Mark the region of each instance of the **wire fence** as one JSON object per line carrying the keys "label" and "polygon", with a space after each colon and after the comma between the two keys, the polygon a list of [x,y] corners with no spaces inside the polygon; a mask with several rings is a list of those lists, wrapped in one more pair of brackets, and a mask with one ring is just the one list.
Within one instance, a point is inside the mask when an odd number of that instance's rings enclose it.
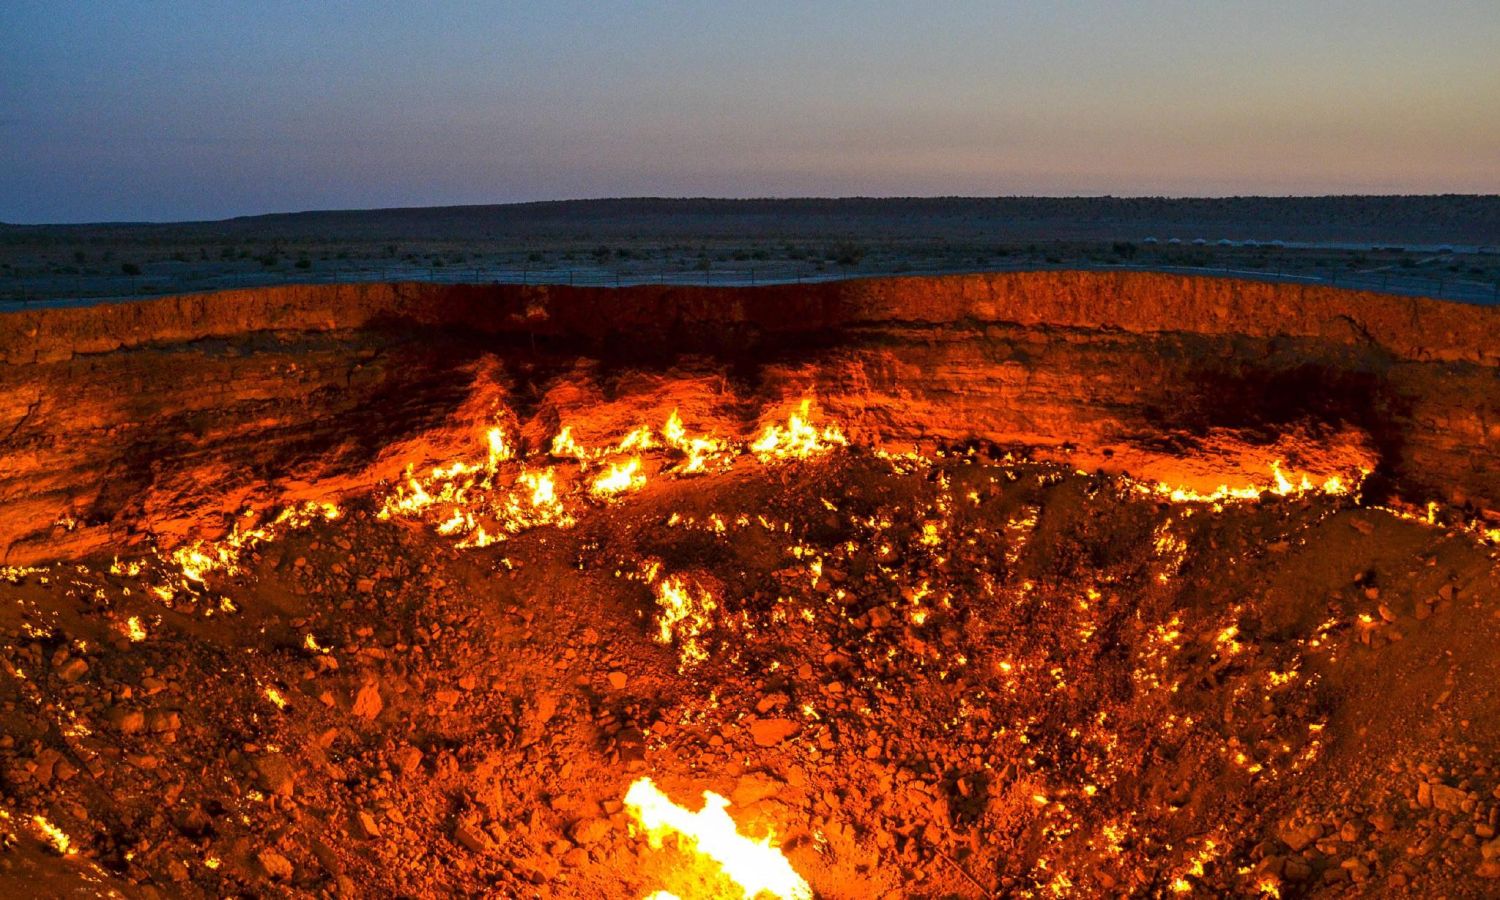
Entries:
{"label": "wire fence", "polygon": [[870,266],[828,268],[802,264],[773,264],[741,267],[671,268],[542,267],[374,265],[322,265],[308,269],[227,271],[210,267],[131,276],[109,275],[60,275],[32,278],[11,278],[0,283],[0,309],[86,305],[98,302],[118,302],[173,294],[280,285],[391,282],[407,281],[452,284],[502,284],[625,287],[649,284],[734,287],[814,283],[861,278],[1076,270],[1099,271],[1134,271],[1237,278],[1283,283],[1315,284],[1410,296],[1431,297],[1476,304],[1500,304],[1500,283],[1427,272],[1408,272],[1398,268],[1380,271],[1355,271],[1333,268],[1266,269],[1117,263],[1018,263],[1002,265]]}

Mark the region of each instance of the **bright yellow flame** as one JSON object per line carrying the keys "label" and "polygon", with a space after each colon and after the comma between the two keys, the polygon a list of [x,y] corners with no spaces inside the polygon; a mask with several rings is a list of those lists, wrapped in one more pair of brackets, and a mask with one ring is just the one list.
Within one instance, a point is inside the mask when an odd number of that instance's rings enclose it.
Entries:
{"label": "bright yellow flame", "polygon": [[77,851],[72,847],[70,837],[64,832],[41,815],[37,814],[32,817],[32,821],[58,853],[62,855],[73,855]]}
{"label": "bright yellow flame", "polygon": [[286,700],[280,692],[275,688],[265,688],[265,695],[268,700],[279,709],[285,709],[288,704]]}
{"label": "bright yellow flame", "polygon": [[554,479],[552,469],[539,472],[524,471],[517,478],[518,483],[532,490],[530,501],[532,505],[538,507],[555,505],[557,501],[555,493]]}
{"label": "bright yellow flame", "polygon": [[662,433],[663,437],[669,444],[678,445],[686,438],[686,431],[679,415],[679,411],[674,409],[663,426]]}
{"label": "bright yellow flame", "polygon": [[589,491],[597,497],[606,497],[637,489],[643,486],[646,480],[645,476],[639,473],[641,462],[640,457],[634,457],[622,464],[612,464],[607,472],[592,483]]}
{"label": "bright yellow flame", "polygon": [[662,428],[662,436],[666,444],[682,453],[685,458],[678,471],[684,474],[691,474],[705,472],[709,459],[721,456],[726,453],[727,447],[723,442],[710,436],[689,438],[678,412],[675,408]]}
{"label": "bright yellow flame", "polygon": [[638,427],[625,436],[613,451],[619,453],[653,449],[656,444],[651,428],[643,425]]}
{"label": "bright yellow flame", "polygon": [[751,444],[750,450],[763,460],[802,458],[831,451],[835,446],[847,445],[847,440],[836,425],[825,426],[821,431],[809,424],[811,399],[804,399],[796,412],[792,413],[785,428],[775,424],[767,426],[761,437]]}
{"label": "bright yellow flame", "polygon": [[492,472],[500,462],[511,459],[514,454],[514,450],[506,440],[502,429],[498,427],[492,427],[487,431],[488,452],[488,467]]}
{"label": "bright yellow flame", "polygon": [[[210,573],[221,571],[229,575],[239,574],[241,558],[245,551],[274,539],[280,529],[306,527],[318,518],[335,521],[341,514],[339,506],[328,502],[310,501],[304,503],[285,507],[268,523],[252,528],[244,528],[237,522],[226,538],[213,542],[200,541],[172,552],[171,558],[186,579],[202,584]],[[421,490],[413,478],[412,484]]]}
{"label": "bright yellow flame", "polygon": [[112,563],[109,570],[111,574],[118,576],[129,576],[133,577],[139,575],[143,567],[142,563],[138,561],[129,561],[122,564],[117,557]]}
{"label": "bright yellow flame", "polygon": [[145,640],[147,636],[147,632],[138,616],[132,616],[127,620],[126,627],[126,633],[128,638],[133,642],[139,642]]}
{"label": "bright yellow flame", "polygon": [[700,588],[694,593],[680,576],[672,575],[655,584],[656,601],[659,609],[657,641],[665,645],[678,643],[681,665],[686,666],[706,660],[709,652],[701,639],[711,627],[710,614],[718,607],[714,597],[708,590]]}
{"label": "bright yellow flame", "polygon": [[[1137,485],[1138,490],[1155,494],[1177,503],[1216,503],[1255,500],[1265,491],[1281,496],[1297,496],[1320,491],[1327,495],[1335,496],[1349,494],[1350,488],[1341,475],[1330,476],[1320,484],[1315,484],[1305,472],[1294,481],[1281,468],[1281,459],[1271,461],[1269,466],[1272,477],[1271,483],[1259,485],[1254,484],[1231,488],[1226,483],[1207,493],[1190,488],[1160,482],[1153,486]],[[1354,480],[1357,486],[1369,472],[1362,470]]]}
{"label": "bright yellow flame", "polygon": [[743,891],[745,898],[753,898],[764,892],[783,900],[813,900],[811,888],[773,844],[771,834],[759,842],[741,834],[726,810],[730,802],[720,795],[705,790],[703,810],[693,812],[675,804],[646,776],[632,784],[624,799],[625,806],[644,830],[651,846],[659,849],[668,833],[675,833],[696,853],[713,861]]}
{"label": "bright yellow flame", "polygon": [[574,440],[571,433],[571,426],[565,426],[554,438],[550,447],[550,454],[555,457],[583,459],[587,454]]}

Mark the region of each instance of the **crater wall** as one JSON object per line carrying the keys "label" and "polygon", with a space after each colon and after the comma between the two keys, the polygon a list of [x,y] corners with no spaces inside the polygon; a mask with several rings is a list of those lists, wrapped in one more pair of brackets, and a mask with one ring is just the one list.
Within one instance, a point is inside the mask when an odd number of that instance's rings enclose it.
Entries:
{"label": "crater wall", "polygon": [[1198,487],[1261,476],[1272,458],[1313,475],[1369,467],[1371,492],[1459,505],[1476,515],[1497,516],[1500,497],[1500,310],[1326,288],[1138,273],[1050,272],[851,281],[753,288],[647,286],[621,289],[488,285],[377,284],[279,287],[0,315],[0,558],[9,565],[76,557],[153,540],[166,543],[218,534],[242,508],[363,491],[412,463],[453,458],[498,414],[535,446],[563,423],[601,436],[679,408],[691,426],[748,435],[764,415],[810,394],[859,441],[890,446],[972,439],[1017,446],[1074,464]]}

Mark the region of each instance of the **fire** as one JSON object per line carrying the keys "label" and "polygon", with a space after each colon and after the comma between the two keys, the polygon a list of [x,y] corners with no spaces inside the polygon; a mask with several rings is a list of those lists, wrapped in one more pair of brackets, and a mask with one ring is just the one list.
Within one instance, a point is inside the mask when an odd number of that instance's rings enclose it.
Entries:
{"label": "fire", "polygon": [[718,605],[711,592],[700,587],[694,592],[680,576],[671,575],[658,582],[655,587],[656,601],[659,608],[657,641],[665,645],[678,644],[681,664],[685,667],[708,659],[708,652],[701,639],[712,626],[711,615]]}
{"label": "fire", "polygon": [[689,437],[678,411],[673,409],[662,429],[662,436],[665,444],[681,452],[685,458],[678,468],[680,474],[694,474],[706,471],[706,465],[710,459],[723,456],[729,448],[725,443],[710,436],[696,437]]}
{"label": "fire", "polygon": [[115,558],[109,570],[111,574],[118,576],[123,576],[134,577],[139,575],[143,568],[143,564],[137,560],[130,561],[123,563],[117,558]]}
{"label": "fire", "polygon": [[646,478],[640,473],[641,461],[640,457],[633,457],[622,464],[612,464],[607,472],[596,479],[590,487],[590,492],[597,497],[607,497],[639,489],[645,484]]}
{"label": "fire", "polygon": [[126,634],[130,641],[135,642],[144,641],[147,636],[147,632],[141,621],[140,617],[136,616],[132,616],[127,620],[126,627]]}
{"label": "fire", "polygon": [[565,426],[554,438],[551,444],[550,453],[553,457],[582,459],[586,458],[587,453],[573,438],[571,434],[571,426]]}
{"label": "fire", "polygon": [[[1257,500],[1265,491],[1280,496],[1299,496],[1311,493],[1321,493],[1332,496],[1347,495],[1351,490],[1349,483],[1342,475],[1332,475],[1318,483],[1306,473],[1299,474],[1295,481],[1282,470],[1282,461],[1278,459],[1268,464],[1272,478],[1270,482],[1237,487],[1221,484],[1211,492],[1205,493],[1191,488],[1159,482],[1154,485],[1137,484],[1135,489],[1163,497],[1175,503],[1218,503]],[[1350,478],[1356,488],[1369,473],[1362,470]]]}
{"label": "fire", "polygon": [[[174,551],[169,558],[187,581],[203,584],[209,574],[220,571],[232,576],[241,572],[239,563],[245,552],[272,540],[283,530],[305,527],[320,519],[332,521],[343,515],[340,508],[333,503],[312,501],[283,508],[270,522],[256,527],[243,527],[237,522],[226,537],[215,542],[199,541]],[[140,570],[138,566],[130,568],[121,568],[121,573],[134,574]]]}
{"label": "fire", "polygon": [[487,432],[487,439],[489,452],[488,457],[488,469],[493,472],[500,462],[513,458],[514,450],[506,441],[503,430],[498,427],[492,427]]}
{"label": "fire", "polygon": [[552,469],[539,472],[532,472],[524,471],[517,477],[517,482],[523,486],[531,489],[530,504],[535,507],[555,506],[557,502],[554,479]]}
{"label": "fire", "polygon": [[[571,526],[574,520],[559,498],[554,468],[529,469],[523,464],[508,487],[500,481],[502,467],[518,459],[518,453],[498,425],[487,430],[487,456],[481,464],[458,460],[432,469],[428,478],[418,478],[409,467],[404,480],[385,498],[376,516],[384,521],[395,517],[428,519],[439,534],[455,537],[460,548],[488,546],[519,532],[542,525]],[[558,455],[575,446],[566,428],[553,443],[553,455]]]}
{"label": "fire", "polygon": [[[614,442],[589,446],[575,437],[572,426],[562,426],[545,449],[548,457],[575,461],[586,478],[558,477],[553,466],[536,472],[526,468],[528,455],[511,443],[499,425],[486,430],[487,452],[483,459],[459,459],[429,469],[424,477],[412,467],[383,499],[377,513],[378,519],[408,518],[425,520],[440,534],[454,538],[458,547],[484,547],[539,525],[572,526],[578,497],[609,499],[642,489],[647,481],[646,453],[670,458],[651,470],[675,477],[704,473],[713,468],[728,468],[740,454],[752,454],[763,463],[809,457],[848,444],[837,425],[810,425],[812,399],[804,399],[785,425],[771,424],[753,444],[690,433],[675,408],[660,429],[639,424]],[[178,564],[192,581],[217,568],[233,571],[238,549],[227,551],[217,545],[197,545],[179,552]],[[507,463],[518,464],[520,471],[507,486],[500,476]]]}
{"label": "fire", "polygon": [[649,450],[657,447],[651,427],[643,425],[635,429],[625,436],[613,452],[622,453],[640,450]]}
{"label": "fire", "polygon": [[663,437],[669,443],[675,446],[680,445],[686,438],[686,431],[679,415],[679,411],[674,408],[663,427]]}
{"label": "fire", "polygon": [[60,855],[69,856],[78,852],[72,846],[72,841],[68,835],[40,814],[32,816],[33,823],[42,833],[49,843]]}
{"label": "fire", "polygon": [[828,425],[820,430],[809,424],[811,400],[803,399],[797,411],[790,415],[785,429],[775,424],[767,426],[760,438],[750,445],[750,450],[762,460],[803,458],[827,452],[838,446],[845,446],[848,442],[837,425]]}
{"label": "fire", "polygon": [[[759,841],[740,834],[735,823],[726,811],[730,801],[715,793],[705,790],[703,810],[693,812],[672,802],[647,776],[632,783],[624,799],[625,806],[644,831],[652,848],[660,848],[669,833],[676,833],[686,847],[718,864],[723,873],[738,886],[746,898],[754,898],[763,893],[785,900],[812,900],[811,888],[774,844],[770,835]],[[664,892],[657,892],[651,896],[660,898]]]}

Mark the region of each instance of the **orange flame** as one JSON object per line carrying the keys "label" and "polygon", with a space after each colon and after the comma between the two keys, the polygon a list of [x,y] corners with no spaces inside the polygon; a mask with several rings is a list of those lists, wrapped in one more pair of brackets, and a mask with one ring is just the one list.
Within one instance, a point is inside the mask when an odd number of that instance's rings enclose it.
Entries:
{"label": "orange flame", "polygon": [[641,461],[639,457],[633,457],[622,464],[612,464],[607,472],[594,481],[590,488],[591,493],[598,497],[606,497],[637,489],[643,486],[646,480],[645,476],[640,473]]}
{"label": "orange flame", "polygon": [[654,588],[659,609],[657,641],[666,645],[678,643],[681,665],[685,667],[708,659],[708,651],[701,640],[712,625],[710,615],[718,606],[711,592],[700,587],[695,594],[680,576],[672,575],[658,582]]}
{"label": "orange flame", "polygon": [[644,830],[651,846],[660,849],[667,834],[676,833],[695,853],[718,864],[723,873],[739,887],[746,898],[754,898],[764,892],[782,900],[813,900],[811,888],[774,844],[770,835],[759,841],[740,834],[735,823],[726,811],[730,801],[715,793],[705,790],[703,810],[693,812],[672,802],[647,776],[632,783],[624,799],[625,806]]}
{"label": "orange flame", "polygon": [[[1304,473],[1295,482],[1281,469],[1281,459],[1271,461],[1269,466],[1273,480],[1269,483],[1232,487],[1222,484],[1211,492],[1206,493],[1190,488],[1159,482],[1153,486],[1137,484],[1137,489],[1143,492],[1156,494],[1177,503],[1200,502],[1217,503],[1258,499],[1264,491],[1280,496],[1297,496],[1320,492],[1333,497],[1350,493],[1350,486],[1341,475],[1333,475],[1318,483]],[[1369,471],[1361,471],[1352,478],[1357,488]]]}
{"label": "orange flame", "polygon": [[830,451],[836,446],[847,445],[847,440],[837,426],[829,425],[820,430],[809,424],[811,399],[803,399],[797,411],[790,415],[785,428],[775,424],[767,426],[761,437],[751,444],[750,450],[762,460],[804,458]]}
{"label": "orange flame", "polygon": [[[310,501],[282,509],[273,520],[258,527],[245,529],[236,523],[229,535],[216,542],[199,541],[171,552],[171,560],[181,571],[186,580],[202,584],[208,575],[218,570],[232,576],[240,572],[240,560],[245,551],[274,539],[282,529],[305,527],[318,519],[335,520],[342,514],[338,506],[333,503]],[[119,571],[134,574],[139,571],[138,565],[133,571],[128,567],[119,567]]]}

